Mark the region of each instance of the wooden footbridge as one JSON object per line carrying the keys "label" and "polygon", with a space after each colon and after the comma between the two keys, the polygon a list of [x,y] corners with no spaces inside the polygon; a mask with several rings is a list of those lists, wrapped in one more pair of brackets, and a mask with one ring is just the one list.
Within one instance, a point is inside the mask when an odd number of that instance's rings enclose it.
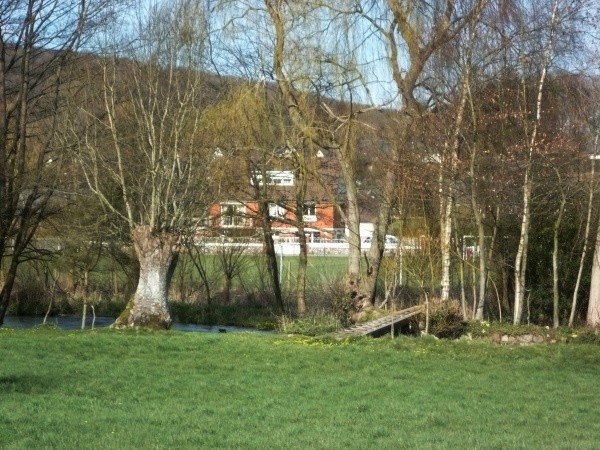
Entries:
{"label": "wooden footbridge", "polygon": [[342,339],[355,336],[366,336],[368,335],[376,337],[385,334],[391,330],[393,325],[395,327],[400,327],[406,323],[411,319],[424,311],[424,304],[416,306],[395,312],[389,315],[372,321],[361,323],[339,331],[332,334],[333,337],[337,339]]}

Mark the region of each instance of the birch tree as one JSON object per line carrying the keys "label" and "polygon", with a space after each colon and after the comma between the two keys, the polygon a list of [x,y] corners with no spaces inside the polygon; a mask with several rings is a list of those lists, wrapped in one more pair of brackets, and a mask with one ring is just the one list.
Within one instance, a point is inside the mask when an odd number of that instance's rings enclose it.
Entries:
{"label": "birch tree", "polygon": [[[373,1],[372,8],[366,9],[359,5],[355,6],[361,15],[369,22],[385,43],[388,66],[400,100],[398,116],[403,125],[404,135],[397,136],[400,143],[407,142],[407,133],[413,122],[425,111],[425,101],[433,92],[426,92],[437,87],[422,83],[428,64],[434,55],[444,51],[452,40],[470,23],[475,21],[486,4],[484,0],[469,2],[459,6],[453,1],[425,4],[408,3],[395,0],[388,0],[385,5]],[[450,238],[452,234],[451,221],[454,194],[451,184],[440,182],[441,194],[442,284],[442,298],[447,301],[449,294]],[[462,125],[466,98],[465,84],[468,79],[468,72],[464,72],[458,85],[459,97],[454,132],[448,143],[450,167],[450,173],[456,170],[459,132]],[[390,202],[382,202],[376,229],[376,239],[370,250],[371,265],[377,273],[388,223],[384,218],[389,217]],[[390,198],[395,187],[395,180],[391,173],[385,178],[383,199]],[[401,163],[400,155],[396,154],[393,161],[396,165]],[[377,275],[370,280],[375,284]],[[374,295],[374,284],[371,290]]]}
{"label": "birch tree", "polygon": [[570,315],[569,316],[568,326],[571,327],[573,326],[577,309],[579,291],[588,248],[588,244],[591,227],[595,187],[595,172],[596,160],[598,153],[598,139],[599,135],[597,132],[594,139],[593,152],[590,158],[591,162],[590,171],[588,193],[587,211],[586,216],[583,243],[576,280],[573,290]]}
{"label": "birch tree", "polygon": [[[579,13],[584,4],[579,2],[564,2],[560,0],[554,0],[545,11],[534,8],[523,19],[530,23],[521,22],[521,27],[526,32],[522,44],[518,46],[518,57],[522,66],[521,91],[520,96],[522,107],[522,114],[524,118],[531,117],[530,122],[525,119],[524,126],[526,143],[525,152],[525,168],[522,189],[522,210],[519,242],[514,265],[514,278],[515,288],[513,316],[513,324],[519,324],[522,318],[526,287],[527,255],[528,249],[534,179],[533,162],[539,142],[538,134],[543,118],[543,107],[544,91],[549,71],[554,60],[560,52],[565,50],[564,43],[560,39],[572,30],[574,21],[578,20]],[[536,81],[533,91],[533,104],[532,111],[529,110],[528,101],[529,94],[525,77],[533,67],[536,74]],[[531,25],[536,25],[533,31],[527,28]]]}
{"label": "birch tree", "polygon": [[596,233],[595,244],[592,267],[591,284],[586,319],[587,326],[596,327],[600,325],[600,227],[598,227]]}

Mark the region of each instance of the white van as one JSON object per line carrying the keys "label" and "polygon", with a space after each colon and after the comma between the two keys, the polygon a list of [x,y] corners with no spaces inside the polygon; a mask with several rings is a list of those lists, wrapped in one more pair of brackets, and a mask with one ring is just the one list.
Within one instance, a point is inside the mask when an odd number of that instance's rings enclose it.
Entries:
{"label": "white van", "polygon": [[[399,243],[399,239],[395,236],[391,235],[386,235],[385,238],[385,249],[396,249]],[[366,247],[370,247],[372,241],[372,237],[370,236],[366,236],[362,241],[362,245]]]}

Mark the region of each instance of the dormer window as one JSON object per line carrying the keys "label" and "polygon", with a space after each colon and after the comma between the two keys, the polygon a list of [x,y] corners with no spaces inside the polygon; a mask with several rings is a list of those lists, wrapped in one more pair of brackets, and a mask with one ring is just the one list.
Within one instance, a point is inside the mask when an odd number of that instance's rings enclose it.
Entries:
{"label": "dormer window", "polygon": [[[294,175],[293,171],[266,171],[266,184],[272,186],[294,186]],[[261,182],[262,180],[262,173],[255,173],[253,178],[251,179],[251,183],[254,184],[254,180]]]}

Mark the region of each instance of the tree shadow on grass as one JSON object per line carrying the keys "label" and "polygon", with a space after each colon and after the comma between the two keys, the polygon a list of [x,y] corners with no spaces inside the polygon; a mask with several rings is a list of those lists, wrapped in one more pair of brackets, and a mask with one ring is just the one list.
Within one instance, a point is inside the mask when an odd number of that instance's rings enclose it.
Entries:
{"label": "tree shadow on grass", "polygon": [[0,391],[4,394],[16,393],[23,394],[35,394],[47,392],[55,387],[55,382],[50,378],[43,376],[30,374],[16,375],[8,375],[0,376]]}

